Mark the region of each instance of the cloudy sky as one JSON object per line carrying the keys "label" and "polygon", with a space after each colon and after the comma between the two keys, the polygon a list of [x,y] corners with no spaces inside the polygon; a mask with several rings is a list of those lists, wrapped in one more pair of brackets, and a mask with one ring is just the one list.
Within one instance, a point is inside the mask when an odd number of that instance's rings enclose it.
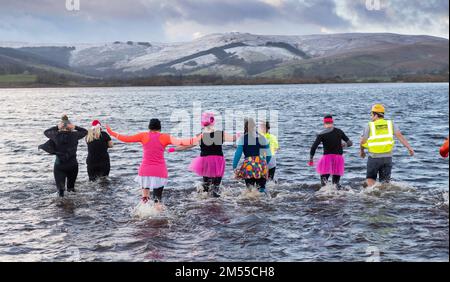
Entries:
{"label": "cloudy sky", "polygon": [[[170,42],[191,40],[206,34],[222,32],[246,32],[258,34],[295,35],[350,32],[390,32],[406,34],[424,34],[449,38],[449,0],[164,0],[0,0],[0,41],[14,41],[56,43],[61,42],[80,43],[120,41],[130,40],[137,41]],[[80,1],[80,10],[71,10],[66,8],[75,7],[65,2]]]}

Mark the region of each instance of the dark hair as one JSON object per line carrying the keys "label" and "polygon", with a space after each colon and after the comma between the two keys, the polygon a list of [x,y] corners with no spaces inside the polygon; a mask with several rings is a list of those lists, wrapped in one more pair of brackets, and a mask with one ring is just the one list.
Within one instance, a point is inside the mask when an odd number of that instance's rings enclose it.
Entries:
{"label": "dark hair", "polygon": [[379,118],[384,118],[384,114],[383,113],[371,112]]}
{"label": "dark hair", "polygon": [[252,132],[256,127],[256,125],[254,119],[250,118],[245,118],[244,123],[245,121],[244,126],[244,132],[245,134],[249,133],[250,129]]}
{"label": "dark hair", "polygon": [[324,119],[333,119],[333,116],[329,114],[327,115],[325,115]]}
{"label": "dark hair", "polygon": [[269,131],[271,128],[269,120],[268,122],[267,120],[265,124],[266,130],[267,131]]}
{"label": "dark hair", "polygon": [[160,131],[161,129],[161,123],[159,119],[151,119],[149,123],[149,130],[156,131]]}

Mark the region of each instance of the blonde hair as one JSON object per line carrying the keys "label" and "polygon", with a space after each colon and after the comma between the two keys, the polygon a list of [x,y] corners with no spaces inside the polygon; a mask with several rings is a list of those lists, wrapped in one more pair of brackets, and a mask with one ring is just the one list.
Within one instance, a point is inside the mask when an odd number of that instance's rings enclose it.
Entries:
{"label": "blonde hair", "polygon": [[88,133],[86,137],[86,142],[89,143],[94,142],[92,141],[96,140],[100,139],[101,135],[101,128],[99,125],[88,130]]}

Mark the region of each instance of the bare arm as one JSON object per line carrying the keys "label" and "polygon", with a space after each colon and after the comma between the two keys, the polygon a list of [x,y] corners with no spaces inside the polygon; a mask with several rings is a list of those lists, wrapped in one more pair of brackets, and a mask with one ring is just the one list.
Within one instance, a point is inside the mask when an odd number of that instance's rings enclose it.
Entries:
{"label": "bare arm", "polygon": [[415,153],[413,149],[409,143],[406,139],[401,132],[402,131],[397,131],[396,130],[395,135],[400,142],[408,149],[410,155],[413,156],[414,156]]}
{"label": "bare arm", "polygon": [[230,135],[224,132],[223,131],[224,141],[225,142],[235,142],[237,139],[237,135]]}
{"label": "bare arm", "polygon": [[366,144],[368,142],[368,138],[367,138],[363,136],[362,138],[361,136],[360,147],[360,157],[364,159],[366,156],[366,154],[364,144]]}
{"label": "bare arm", "polygon": [[195,145],[191,145],[189,146],[179,146],[175,148],[175,151],[186,151],[191,149],[197,146]]}

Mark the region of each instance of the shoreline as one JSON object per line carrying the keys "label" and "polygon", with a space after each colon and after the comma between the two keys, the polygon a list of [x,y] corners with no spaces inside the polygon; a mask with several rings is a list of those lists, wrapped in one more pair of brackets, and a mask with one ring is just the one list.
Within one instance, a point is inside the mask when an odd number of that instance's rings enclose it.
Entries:
{"label": "shoreline", "polygon": [[283,81],[284,80],[268,81],[241,81],[237,82],[229,81],[222,81],[219,83],[192,83],[188,82],[174,83],[115,83],[111,82],[101,83],[78,83],[56,84],[7,84],[3,85],[0,82],[0,89],[32,89],[55,88],[118,88],[141,87],[185,87],[218,86],[245,86],[268,85],[316,85],[321,84],[325,85],[330,84],[395,84],[406,84],[423,83],[427,84],[440,83],[450,83],[449,80],[441,79],[443,80],[438,79],[434,80],[397,80],[387,81],[376,80],[334,81],[330,80],[318,81],[311,81],[297,82],[289,80]]}

